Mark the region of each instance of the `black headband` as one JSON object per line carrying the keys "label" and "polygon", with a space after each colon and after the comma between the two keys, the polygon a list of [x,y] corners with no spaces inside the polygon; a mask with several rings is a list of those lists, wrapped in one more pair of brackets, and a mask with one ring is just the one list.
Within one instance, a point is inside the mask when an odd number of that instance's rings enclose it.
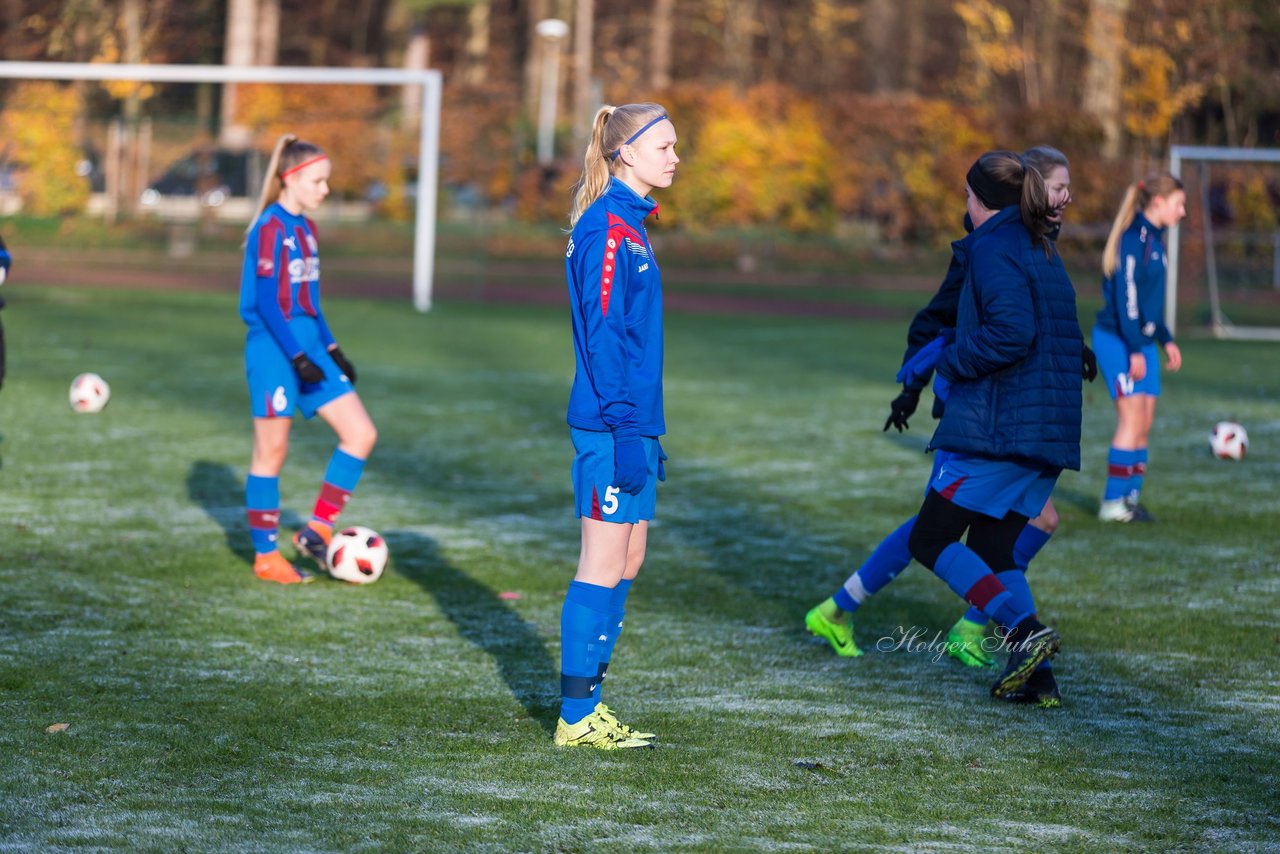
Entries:
{"label": "black headband", "polygon": [[972,165],[967,174],[966,180],[970,188],[981,203],[987,208],[994,211],[1020,204],[1022,191],[1021,185],[1011,186],[995,179],[982,168],[982,162],[980,158]]}

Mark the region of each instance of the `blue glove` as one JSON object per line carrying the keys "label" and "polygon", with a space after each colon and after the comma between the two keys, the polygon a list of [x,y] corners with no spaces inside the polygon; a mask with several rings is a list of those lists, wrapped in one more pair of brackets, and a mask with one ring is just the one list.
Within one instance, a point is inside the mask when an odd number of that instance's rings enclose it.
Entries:
{"label": "blue glove", "polygon": [[936,399],[945,403],[949,396],[952,385],[951,381],[948,380],[939,373],[934,373],[933,392]]}
{"label": "blue glove", "polygon": [[625,435],[621,437],[614,434],[614,475],[612,485],[627,494],[636,495],[642,491],[647,481],[648,472],[646,456],[642,439],[637,435]]}
{"label": "blue glove", "polygon": [[664,463],[668,458],[659,441],[657,442],[658,452],[657,479],[664,482],[666,480],[666,476]]}
{"label": "blue glove", "polygon": [[910,386],[933,370],[944,348],[955,340],[955,329],[947,328],[942,330],[938,337],[924,346],[910,359],[905,363],[896,375],[897,382]]}

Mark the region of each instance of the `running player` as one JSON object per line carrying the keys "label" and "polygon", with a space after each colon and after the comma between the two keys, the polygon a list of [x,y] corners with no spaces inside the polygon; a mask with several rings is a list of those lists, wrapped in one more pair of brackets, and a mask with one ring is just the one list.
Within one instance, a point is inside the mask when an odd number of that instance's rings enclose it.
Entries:
{"label": "running player", "polygon": [[1171,372],[1179,371],[1182,361],[1180,350],[1163,320],[1165,307],[1166,259],[1162,242],[1165,229],[1178,223],[1185,215],[1185,193],[1179,179],[1161,172],[1128,187],[1109,234],[1103,257],[1103,304],[1091,336],[1117,412],[1117,425],[1108,455],[1108,474],[1098,519],[1112,522],[1155,521],[1139,500],[1148,463],[1148,441],[1161,388],[1157,343],[1163,348]]}
{"label": "running player", "polygon": [[653,733],[638,732],[618,720],[601,700],[601,687],[622,625],[627,595],[645,557],[648,528],[656,507],[656,482],[666,478],[659,437],[665,433],[662,386],[663,348],[662,297],[659,271],[643,222],[657,207],[649,192],[670,186],[678,163],[675,129],[661,105],[642,103],[602,107],[596,114],[570,216],[572,231],[565,256],[576,368],[566,417],[576,454],[572,467],[576,514],[580,518],[581,548],[577,571],[566,594],[561,621],[561,712],[554,736],[555,745],[611,749],[652,747]]}
{"label": "running player", "polygon": [[240,315],[248,327],[245,350],[246,373],[254,425],[252,459],[246,486],[246,507],[255,554],[254,573],[263,580],[286,584],[310,581],[314,576],[290,563],[278,552],[279,508],[279,475],[286,458],[294,411],[309,419],[318,413],[337,435],[338,444],[329,461],[310,521],[292,537],[297,551],[325,568],[327,547],[336,519],[356,487],[376,440],[376,429],[354,389],[356,370],[337,345],[320,308],[318,243],[315,224],[303,215],[318,208],[329,193],[330,160],[321,149],[292,135],[281,136],[273,151],[255,215],[247,231],[241,284]]}

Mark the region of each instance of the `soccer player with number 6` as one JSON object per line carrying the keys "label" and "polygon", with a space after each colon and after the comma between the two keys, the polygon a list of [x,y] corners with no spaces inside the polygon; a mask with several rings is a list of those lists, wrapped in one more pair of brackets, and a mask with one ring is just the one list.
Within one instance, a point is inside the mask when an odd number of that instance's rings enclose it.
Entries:
{"label": "soccer player with number 6", "polygon": [[263,580],[286,584],[310,581],[313,575],[293,565],[279,553],[277,542],[280,516],[279,475],[287,455],[293,414],[299,410],[308,420],[318,413],[338,436],[339,444],[330,458],[310,522],[292,537],[297,552],[326,567],[328,543],[337,518],[357,484],[376,441],[376,428],[354,389],[356,370],[335,342],[320,307],[318,243],[315,224],[303,214],[318,208],[328,194],[331,162],[320,148],[286,133],[274,148],[253,222],[247,230],[241,286],[240,315],[248,327],[245,349],[246,373],[254,422],[252,461],[246,487],[246,507],[255,554],[254,573]]}
{"label": "soccer player with number 6", "polygon": [[561,616],[561,713],[553,739],[558,746],[606,749],[652,747],[653,734],[639,732],[620,722],[601,700],[600,690],[623,620],[625,599],[645,557],[648,527],[656,508],[656,481],[666,479],[659,437],[665,433],[662,386],[663,348],[662,297],[659,270],[643,222],[657,207],[649,192],[671,185],[677,163],[675,130],[664,109],[655,103],[602,107],[596,114],[570,216],[573,228],[565,256],[576,367],[567,418],[576,454],[572,467],[576,512],[581,521],[581,550],[576,574],[569,586]]}

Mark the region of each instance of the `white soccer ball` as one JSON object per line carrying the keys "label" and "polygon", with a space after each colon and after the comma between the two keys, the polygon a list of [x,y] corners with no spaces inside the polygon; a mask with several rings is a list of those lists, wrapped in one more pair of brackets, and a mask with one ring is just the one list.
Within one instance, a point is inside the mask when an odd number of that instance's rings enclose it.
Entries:
{"label": "white soccer ball", "polygon": [[1214,455],[1220,459],[1235,460],[1242,460],[1247,450],[1248,438],[1244,427],[1237,423],[1228,421],[1224,421],[1216,424],[1210,436],[1210,446]]}
{"label": "white soccer ball", "polygon": [[101,411],[107,404],[110,398],[110,387],[102,377],[95,373],[80,373],[72,382],[69,393],[69,401],[73,410],[80,413],[96,413]]}
{"label": "white soccer ball", "polygon": [[358,584],[372,583],[380,577],[388,561],[389,553],[385,540],[376,532],[366,527],[350,526],[334,533],[328,549],[328,563],[331,576],[337,579]]}

